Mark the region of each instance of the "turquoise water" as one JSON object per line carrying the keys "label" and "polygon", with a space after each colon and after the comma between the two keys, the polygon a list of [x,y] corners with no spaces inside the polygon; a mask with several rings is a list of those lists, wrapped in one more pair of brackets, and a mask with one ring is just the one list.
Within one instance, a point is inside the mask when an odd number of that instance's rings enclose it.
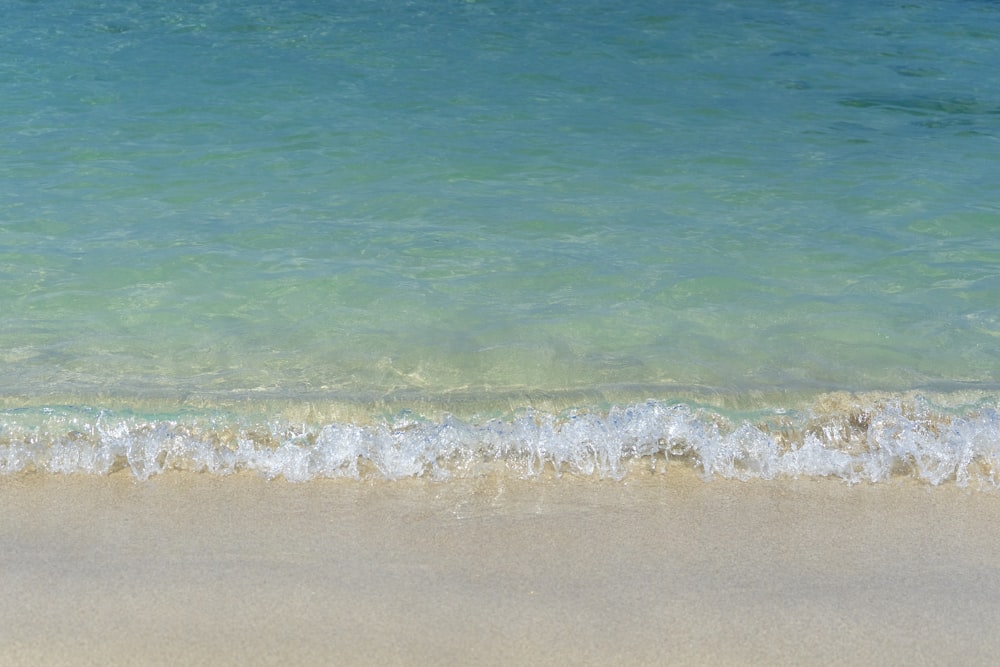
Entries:
{"label": "turquoise water", "polygon": [[[943,452],[957,463],[939,479],[958,479],[966,447],[980,476],[993,480],[1000,385],[1000,200],[995,196],[1000,148],[1000,6],[986,2],[879,2],[841,7],[819,2],[678,3],[354,2],[77,3],[11,3],[0,31],[0,384],[5,409],[0,430],[3,470],[107,471],[128,463],[139,477],[172,467],[225,471],[251,469],[298,478],[332,474],[359,475],[358,460],[388,478],[456,469],[452,459],[513,460],[527,446],[527,459],[587,474],[620,476],[620,460],[681,453],[703,465],[711,449],[751,427],[783,457],[823,431],[822,451],[854,457],[845,469],[783,468],[752,452],[740,469],[758,474],[835,474],[853,480],[883,448],[872,422],[926,431],[931,441],[888,457],[888,467]],[[304,473],[249,463],[284,447],[307,451]],[[686,415],[707,435],[704,446],[666,436]],[[621,410],[650,420],[642,438],[622,432]],[[371,462],[401,448],[417,452],[401,469]],[[339,433],[337,466],[318,463],[330,432]],[[227,464],[197,463],[238,450],[237,441],[255,444]],[[949,439],[962,424],[974,424],[978,435]]]}

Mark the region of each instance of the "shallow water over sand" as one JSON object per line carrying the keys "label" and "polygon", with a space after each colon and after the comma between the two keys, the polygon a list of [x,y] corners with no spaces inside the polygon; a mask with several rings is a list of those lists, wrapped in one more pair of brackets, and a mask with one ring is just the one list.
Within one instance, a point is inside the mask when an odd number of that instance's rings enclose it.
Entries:
{"label": "shallow water over sand", "polygon": [[[5,15],[0,83],[0,363],[4,443],[28,439],[35,409],[75,415],[112,462],[122,454],[95,432],[122,419],[127,431],[173,432],[175,422],[211,443],[227,432],[313,433],[416,421],[435,432],[461,423],[463,451],[479,452],[491,419],[512,439],[519,423],[583,423],[570,414],[602,415],[572,446],[577,453],[606,436],[608,415],[682,402],[704,429],[728,419],[732,433],[766,415],[802,414],[834,392],[887,396],[888,406],[925,394],[931,405],[961,405],[958,416],[989,431],[1000,392],[1000,219],[994,180],[1000,124],[999,10],[992,3],[872,3],[861,9],[820,3],[705,3],[666,11],[656,2],[560,7],[531,3],[283,4],[222,2],[201,6],[139,8],[125,2],[17,4]],[[452,450],[433,434],[437,449],[418,456],[422,470]],[[835,413],[845,423],[868,404],[861,398]],[[152,448],[159,462],[177,438],[167,435]],[[808,415],[790,428],[803,443]],[[276,449],[295,439],[268,435]],[[499,449],[533,446],[505,440]]]}

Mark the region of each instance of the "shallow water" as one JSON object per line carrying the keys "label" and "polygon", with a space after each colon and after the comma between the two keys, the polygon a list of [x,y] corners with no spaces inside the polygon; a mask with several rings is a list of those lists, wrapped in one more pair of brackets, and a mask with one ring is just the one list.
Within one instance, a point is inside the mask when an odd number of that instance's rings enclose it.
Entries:
{"label": "shallow water", "polygon": [[[212,3],[147,7],[121,1],[92,5],[64,2],[13,4],[0,28],[0,129],[0,376],[6,411],[0,436],[14,448],[48,431],[29,458],[42,469],[60,469],[46,452],[78,429],[55,415],[67,410],[93,431],[115,419],[157,432],[183,421],[220,422],[216,435],[298,422],[307,430],[385,428],[415,420],[441,430],[454,418],[478,434],[493,419],[516,425],[530,409],[535,424],[653,404],[699,411],[702,428],[727,419],[734,430],[794,412],[799,443],[817,414],[849,422],[876,391],[891,405],[946,405],[945,413],[992,429],[1000,387],[1000,209],[994,194],[1000,121],[1000,7],[987,2],[871,3],[862,8],[808,2],[698,3],[666,10],[655,2],[573,4],[464,2],[366,3]],[[606,426],[592,424],[572,437],[579,454],[603,439]],[[418,473],[452,450],[432,436]],[[516,428],[503,434],[500,450],[524,445]],[[828,396],[859,395],[830,413]]]}

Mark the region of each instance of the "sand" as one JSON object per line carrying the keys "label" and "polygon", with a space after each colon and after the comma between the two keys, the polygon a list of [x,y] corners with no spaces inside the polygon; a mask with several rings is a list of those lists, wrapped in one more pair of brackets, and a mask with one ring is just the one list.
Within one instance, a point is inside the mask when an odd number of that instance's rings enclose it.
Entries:
{"label": "sand", "polygon": [[0,478],[3,510],[0,516],[0,664],[23,664],[832,664],[990,664],[1000,650],[1000,494],[906,483],[850,486],[834,480],[755,482],[706,481],[679,467],[666,475],[630,476],[627,481],[486,479],[450,483],[323,481],[295,484],[249,477],[169,473],[141,484],[120,473],[105,477],[26,475]]}

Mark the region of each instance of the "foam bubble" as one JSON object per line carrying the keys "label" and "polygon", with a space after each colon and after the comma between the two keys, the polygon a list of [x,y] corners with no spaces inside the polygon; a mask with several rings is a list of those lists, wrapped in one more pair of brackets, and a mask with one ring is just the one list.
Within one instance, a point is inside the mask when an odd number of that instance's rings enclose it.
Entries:
{"label": "foam bubble", "polygon": [[828,399],[794,415],[777,409],[751,418],[730,419],[712,410],[654,401],[601,411],[580,410],[559,414],[527,410],[505,419],[466,422],[447,415],[437,420],[408,417],[371,423],[294,424],[285,421],[255,422],[216,418],[148,419],[90,410],[54,409],[33,413],[7,411],[0,422],[0,473],[13,474],[28,472],[105,475],[125,469],[139,481],[175,470],[221,475],[250,471],[271,479],[281,477],[297,483],[319,478],[386,479],[421,477],[439,480],[499,473],[529,478],[549,474],[620,480],[636,465],[647,461],[654,470],[666,465],[688,465],[706,476],[743,480],[834,476],[849,483],[884,482],[901,475],[936,485],[948,482],[994,488],[1000,486],[1000,414],[995,406],[940,410],[919,397],[914,399],[895,398],[838,405],[832,412]]}

